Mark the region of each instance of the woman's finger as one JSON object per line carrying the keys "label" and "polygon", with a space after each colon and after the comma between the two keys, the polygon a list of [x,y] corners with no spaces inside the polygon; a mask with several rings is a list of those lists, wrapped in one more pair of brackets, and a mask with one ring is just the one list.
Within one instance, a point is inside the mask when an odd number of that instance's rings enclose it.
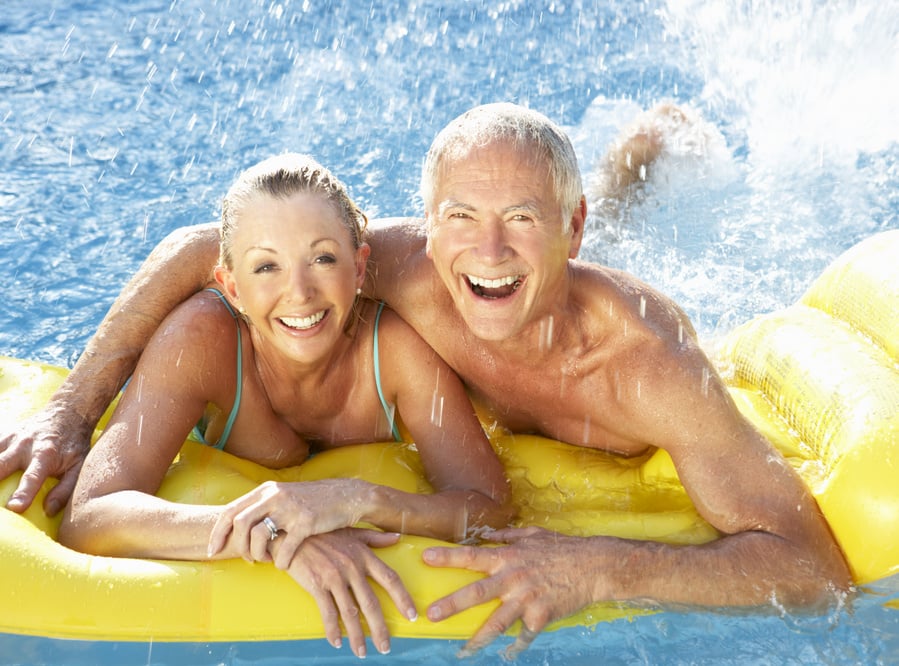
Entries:
{"label": "woman's finger", "polygon": [[335,601],[352,650],[357,657],[364,658],[367,653],[364,633],[361,623],[361,614],[353,596],[347,588],[339,586],[331,589],[331,593]]}

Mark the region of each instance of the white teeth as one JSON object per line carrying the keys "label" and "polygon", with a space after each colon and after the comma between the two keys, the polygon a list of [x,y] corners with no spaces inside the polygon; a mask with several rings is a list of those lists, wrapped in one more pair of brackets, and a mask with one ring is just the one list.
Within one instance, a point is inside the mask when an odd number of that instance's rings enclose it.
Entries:
{"label": "white teeth", "polygon": [[488,279],[470,275],[466,275],[471,285],[486,288],[498,288],[515,284],[515,283],[521,279],[521,276],[508,276],[497,279]]}
{"label": "white teeth", "polygon": [[280,319],[287,327],[298,329],[308,329],[320,322],[325,315],[326,311],[323,310],[315,314],[307,317],[281,317]]}

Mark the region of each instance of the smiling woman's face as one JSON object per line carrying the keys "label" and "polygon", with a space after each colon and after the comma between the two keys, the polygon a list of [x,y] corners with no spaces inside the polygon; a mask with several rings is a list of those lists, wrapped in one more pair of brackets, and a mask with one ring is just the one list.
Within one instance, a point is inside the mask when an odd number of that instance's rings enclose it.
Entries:
{"label": "smiling woman's face", "polygon": [[231,245],[232,268],[220,271],[219,278],[233,303],[240,308],[256,330],[260,341],[297,362],[312,363],[328,354],[342,334],[352,312],[357,289],[364,280],[368,245],[355,249],[350,232],[333,204],[320,194],[301,192],[282,199],[259,193],[245,202],[238,214]]}

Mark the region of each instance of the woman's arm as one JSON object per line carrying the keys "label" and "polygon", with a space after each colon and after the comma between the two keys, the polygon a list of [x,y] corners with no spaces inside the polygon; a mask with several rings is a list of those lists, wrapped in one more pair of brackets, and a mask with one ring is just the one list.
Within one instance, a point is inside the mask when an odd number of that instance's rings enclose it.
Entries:
{"label": "woman's arm", "polygon": [[419,335],[395,313],[385,310],[381,318],[380,347],[382,378],[388,401],[393,401],[419,452],[427,477],[435,492],[429,495],[404,493],[385,486],[377,486],[371,490],[371,505],[365,512],[365,519],[383,528],[460,542],[485,527],[506,527],[516,514],[509,503],[510,497],[508,482],[503,466],[490,445],[461,381],[455,373]]}
{"label": "woman's arm", "polygon": [[[197,294],[166,319],[151,340],[107,428],[87,458],[60,529],[60,541],[76,549],[101,555],[186,559],[204,559],[206,542],[220,508],[171,503],[154,496],[172,460],[209,402],[230,407],[235,388],[234,349],[237,343],[234,320],[210,294]],[[220,556],[233,555],[226,548]]]}

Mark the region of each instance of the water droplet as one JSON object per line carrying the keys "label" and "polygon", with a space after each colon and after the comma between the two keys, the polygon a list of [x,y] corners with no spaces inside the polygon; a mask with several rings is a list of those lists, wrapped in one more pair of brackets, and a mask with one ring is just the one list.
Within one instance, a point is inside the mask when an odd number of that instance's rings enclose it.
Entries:
{"label": "water droplet", "polygon": [[432,396],[431,415],[431,422],[435,425],[441,428],[442,424],[444,405],[444,397],[440,391],[440,376],[438,372],[437,382]]}
{"label": "water droplet", "polygon": [[554,317],[551,315],[540,321],[540,328],[539,347],[540,351],[545,351],[551,349],[553,344]]}

